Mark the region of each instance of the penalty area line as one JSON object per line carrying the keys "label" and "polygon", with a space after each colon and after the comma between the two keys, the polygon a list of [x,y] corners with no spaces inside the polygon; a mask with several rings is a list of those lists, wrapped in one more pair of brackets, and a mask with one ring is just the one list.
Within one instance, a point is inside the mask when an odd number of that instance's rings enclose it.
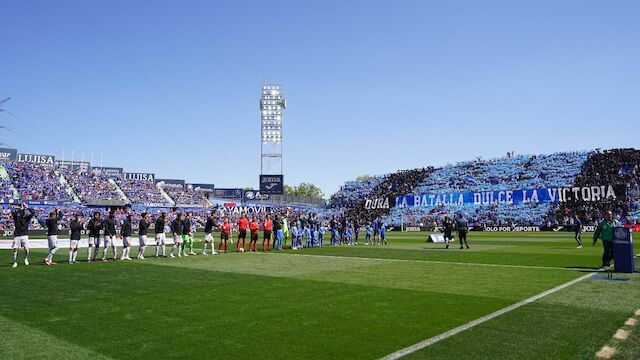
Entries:
{"label": "penalty area line", "polygon": [[598,272],[592,272],[548,290],[533,296],[524,300],[472,321],[420,342],[405,348],[401,349],[382,358],[382,360],[395,360],[423,349],[443,340],[472,328],[528,304],[582,281],[596,274]]}

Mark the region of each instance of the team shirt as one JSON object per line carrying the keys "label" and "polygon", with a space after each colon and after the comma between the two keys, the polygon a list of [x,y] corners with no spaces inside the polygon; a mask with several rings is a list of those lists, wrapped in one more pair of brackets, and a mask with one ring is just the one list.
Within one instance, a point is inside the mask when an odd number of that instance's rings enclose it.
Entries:
{"label": "team shirt", "polygon": [[155,222],[155,230],[154,228],[155,234],[159,234],[164,233],[165,219],[162,217],[158,217]]}
{"label": "team shirt", "polygon": [[251,232],[252,235],[257,235],[259,230],[259,226],[257,222],[255,221],[253,221],[249,223],[249,228]]}
{"label": "team shirt", "polygon": [[147,235],[149,226],[151,224],[144,219],[141,219],[139,223],[139,229],[138,233],[140,237],[141,236]]}
{"label": "team shirt", "polygon": [[80,240],[81,236],[81,231],[83,227],[81,223],[74,219],[69,223],[70,231],[70,240]]}
{"label": "team shirt", "polygon": [[209,235],[212,231],[214,226],[215,226],[215,222],[213,218],[214,217],[209,216],[206,221],[205,226],[204,232]]}
{"label": "team shirt", "polygon": [[91,237],[96,238],[100,236],[100,232],[103,228],[103,223],[99,220],[92,218],[89,222],[87,227],[89,231],[89,237]]}
{"label": "team shirt", "polygon": [[[28,229],[31,219],[35,215],[35,211],[31,208],[27,208],[25,211],[19,210],[14,210],[12,213],[15,225],[14,233],[15,237],[28,235]],[[27,212],[29,213],[27,216]]]}
{"label": "team shirt", "polygon": [[190,218],[186,218],[182,220],[182,235],[189,235],[189,234],[191,231],[191,222]]}
{"label": "team shirt", "polygon": [[267,231],[272,231],[273,229],[273,224],[272,220],[268,219],[264,221],[264,230]]}
{"label": "team shirt", "polygon": [[132,225],[130,221],[128,220],[124,220],[123,224],[122,222],[121,232],[121,236],[124,237],[131,237],[132,233]]}
{"label": "team shirt", "polygon": [[105,235],[112,236],[116,236],[115,219],[111,217],[109,217],[103,221],[103,227],[105,231]]}
{"label": "team shirt", "polygon": [[47,232],[47,236],[55,236],[59,235],[58,220],[60,219],[56,217],[57,218],[49,218],[46,220]]}
{"label": "team shirt", "polygon": [[221,227],[222,234],[223,233],[229,234],[231,230],[231,224],[227,223],[224,223]]}
{"label": "team shirt", "polygon": [[240,230],[246,230],[248,225],[248,220],[245,218],[240,218],[237,223],[239,231]]}
{"label": "team shirt", "polygon": [[174,235],[181,235],[183,228],[182,230],[183,225],[182,221],[176,218],[176,219],[173,220],[171,224],[171,230]]}

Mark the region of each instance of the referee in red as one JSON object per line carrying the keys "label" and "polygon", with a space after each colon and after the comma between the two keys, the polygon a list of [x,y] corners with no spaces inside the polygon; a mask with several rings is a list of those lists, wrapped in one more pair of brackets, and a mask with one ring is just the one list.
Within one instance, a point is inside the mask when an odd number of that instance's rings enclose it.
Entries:
{"label": "referee in red", "polygon": [[244,212],[242,212],[240,218],[237,223],[238,227],[238,238],[236,246],[236,251],[240,252],[239,251],[240,245],[240,241],[242,238],[242,248],[244,249],[246,245],[246,236],[248,225],[248,220]]}

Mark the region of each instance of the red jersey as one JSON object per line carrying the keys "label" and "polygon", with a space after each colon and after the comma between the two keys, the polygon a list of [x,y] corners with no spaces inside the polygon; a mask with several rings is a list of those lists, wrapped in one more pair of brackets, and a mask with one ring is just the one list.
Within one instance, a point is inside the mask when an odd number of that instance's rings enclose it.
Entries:
{"label": "red jersey", "polygon": [[221,227],[222,232],[225,233],[230,233],[231,229],[231,225],[228,223],[224,223]]}
{"label": "red jersey", "polygon": [[238,228],[241,230],[246,230],[247,228],[248,220],[245,218],[240,218],[238,221]]}
{"label": "red jersey", "polygon": [[273,225],[271,220],[265,220],[264,225],[264,230],[267,231],[272,231],[273,229]]}
{"label": "red jersey", "polygon": [[251,232],[251,234],[258,234],[259,226],[257,222],[253,221],[249,223],[249,228]]}

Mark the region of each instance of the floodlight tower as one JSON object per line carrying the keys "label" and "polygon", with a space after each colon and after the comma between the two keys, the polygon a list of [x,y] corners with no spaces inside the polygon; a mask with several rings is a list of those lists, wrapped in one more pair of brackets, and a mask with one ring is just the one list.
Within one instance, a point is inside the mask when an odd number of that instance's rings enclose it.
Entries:
{"label": "floodlight tower", "polygon": [[286,100],[283,94],[282,86],[277,84],[269,84],[263,83],[261,87],[260,107],[261,115],[261,175],[282,175],[283,170],[282,163],[282,144],[283,136],[282,118],[283,112],[286,107]]}

